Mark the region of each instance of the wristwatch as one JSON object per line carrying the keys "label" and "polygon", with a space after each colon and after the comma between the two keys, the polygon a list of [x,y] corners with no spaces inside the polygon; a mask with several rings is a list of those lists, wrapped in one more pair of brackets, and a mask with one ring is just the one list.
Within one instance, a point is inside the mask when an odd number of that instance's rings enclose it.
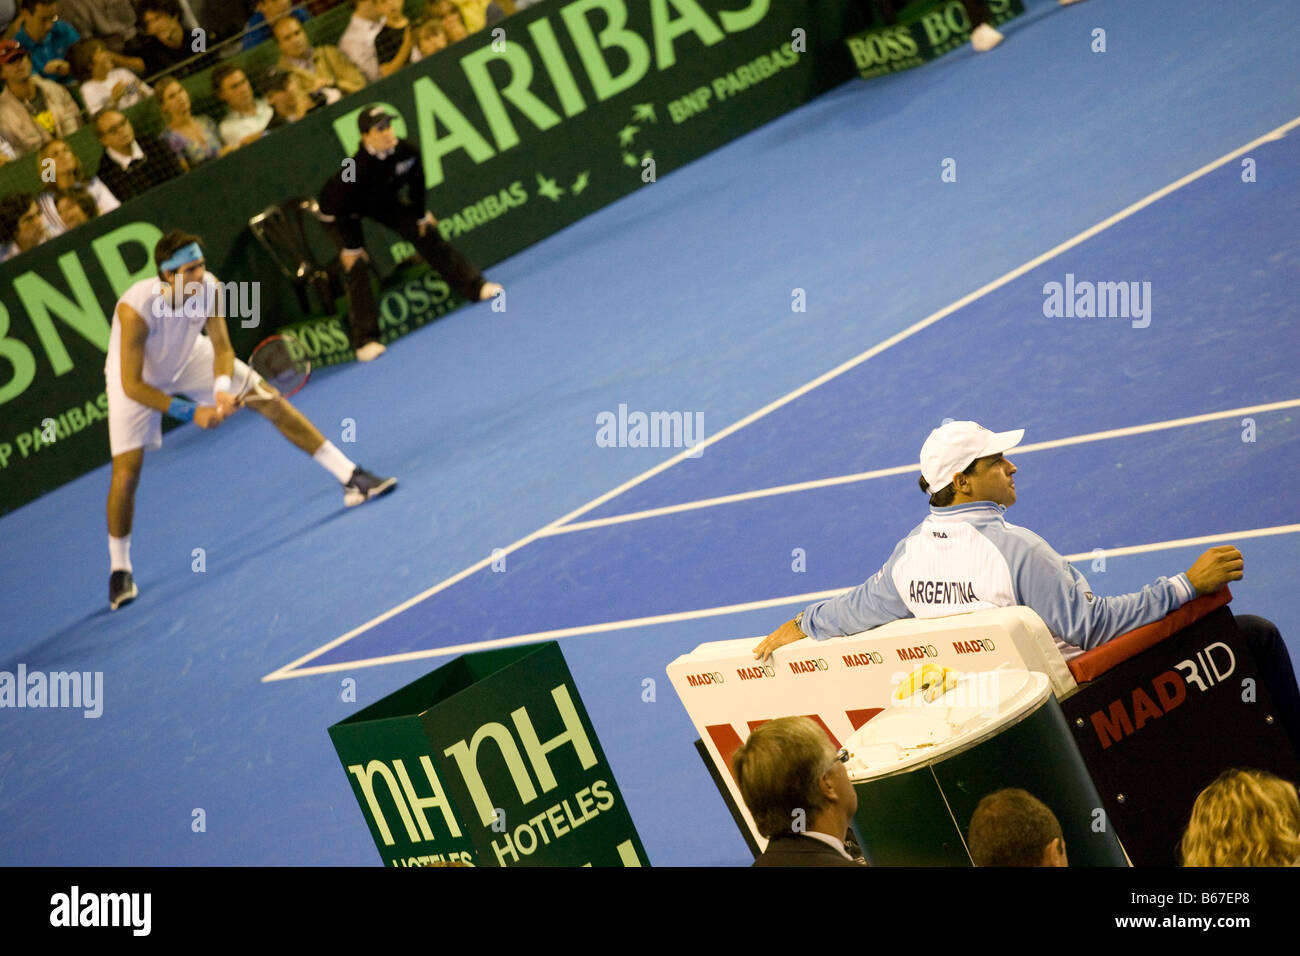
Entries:
{"label": "wristwatch", "polygon": [[804,616],[804,610],[801,610],[796,616],[793,620],[794,626],[802,631],[801,623]]}

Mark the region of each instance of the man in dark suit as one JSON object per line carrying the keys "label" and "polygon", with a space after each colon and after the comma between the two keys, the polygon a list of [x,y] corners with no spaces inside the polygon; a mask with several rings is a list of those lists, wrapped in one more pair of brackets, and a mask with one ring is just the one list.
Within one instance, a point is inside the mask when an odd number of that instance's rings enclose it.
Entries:
{"label": "man in dark suit", "polygon": [[836,751],[820,725],[806,717],[784,717],[761,724],[735,754],[732,763],[741,794],[761,834],[769,839],[769,845],[753,866],[859,866],[864,862],[846,849],[844,841],[857,806],[857,797],[846,770],[847,751]]}
{"label": "man in dark suit", "polygon": [[138,138],[125,114],[108,108],[93,119],[97,135],[104,150],[98,170],[98,177],[120,201],[124,202],[165,181],[180,175],[186,171],[181,161],[167,145],[155,137]]}

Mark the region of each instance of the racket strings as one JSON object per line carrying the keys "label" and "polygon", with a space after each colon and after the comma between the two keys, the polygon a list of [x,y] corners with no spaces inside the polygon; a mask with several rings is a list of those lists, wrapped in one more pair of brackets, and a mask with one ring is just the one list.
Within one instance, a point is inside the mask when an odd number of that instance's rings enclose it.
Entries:
{"label": "racket strings", "polygon": [[262,343],[250,358],[249,364],[253,371],[283,394],[290,394],[302,386],[310,373],[310,362],[300,344],[286,337],[279,336]]}

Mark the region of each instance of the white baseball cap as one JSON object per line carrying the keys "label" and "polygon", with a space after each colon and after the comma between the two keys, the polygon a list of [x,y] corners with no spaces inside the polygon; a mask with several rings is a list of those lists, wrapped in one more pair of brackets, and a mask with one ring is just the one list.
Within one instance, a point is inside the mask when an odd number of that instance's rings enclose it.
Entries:
{"label": "white baseball cap", "polygon": [[1024,429],[995,433],[972,421],[951,421],[933,430],[924,442],[920,455],[921,472],[927,483],[928,493],[934,494],[951,485],[955,474],[962,472],[977,459],[1006,452],[1015,448],[1023,438]]}

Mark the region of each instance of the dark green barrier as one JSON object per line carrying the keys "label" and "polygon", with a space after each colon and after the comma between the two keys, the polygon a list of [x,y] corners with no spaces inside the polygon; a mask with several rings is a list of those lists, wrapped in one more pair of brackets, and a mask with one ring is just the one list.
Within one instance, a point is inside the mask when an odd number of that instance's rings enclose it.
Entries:
{"label": "dark green barrier", "polygon": [[556,641],[464,655],[328,729],[382,859],[389,866],[415,866],[437,861],[483,866],[643,866],[649,862]]}
{"label": "dark green barrier", "polygon": [[[429,200],[445,234],[482,267],[488,267],[829,89],[853,75],[842,39],[861,26],[863,14],[855,0],[559,0],[530,8],[506,22],[503,44],[486,30],[296,124],[160,187],[108,215],[0,266],[0,514],[108,460],[107,434],[99,399],[103,391],[102,367],[115,300],[131,282],[153,274],[149,250],[167,229],[182,228],[205,237],[210,268],[223,282],[258,283],[259,317],[229,323],[237,352],[245,355],[268,330],[303,318],[294,291],[250,234],[247,219],[279,199],[314,193],[358,142],[354,116],[368,101],[385,102],[402,117],[397,130],[422,147]],[[373,236],[380,271],[391,270],[393,236]]]}
{"label": "dark green barrier", "polygon": [[[867,79],[919,66],[969,42],[971,25],[960,0],[932,0],[909,6],[894,25],[873,28],[849,37],[844,41],[861,76]],[[988,0],[992,26],[997,26],[1024,12],[1023,0]]]}

